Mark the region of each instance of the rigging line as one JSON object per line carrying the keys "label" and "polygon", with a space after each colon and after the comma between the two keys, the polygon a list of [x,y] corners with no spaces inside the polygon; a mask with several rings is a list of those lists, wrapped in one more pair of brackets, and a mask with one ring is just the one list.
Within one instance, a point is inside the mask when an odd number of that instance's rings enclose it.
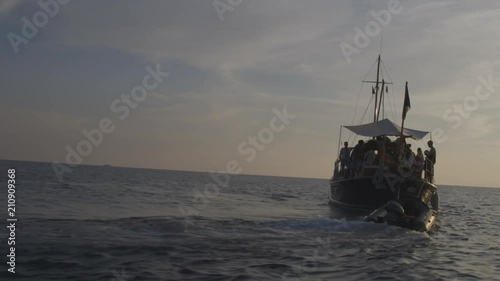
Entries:
{"label": "rigging line", "polygon": [[[354,122],[356,117],[357,111],[359,104],[359,102],[363,86],[363,82],[361,82],[360,89],[359,91],[355,109],[353,117],[351,124],[355,124]],[[373,100],[373,93],[367,106],[359,124],[361,124],[362,123],[371,104]],[[366,81],[365,80],[378,62],[378,58],[377,58],[369,70],[363,78],[362,81]],[[357,135],[356,135],[351,132],[350,133],[348,137],[349,143],[351,142],[353,136],[355,136],[354,140],[358,139],[357,138]]]}
{"label": "rigging line", "polygon": [[[363,115],[362,116],[360,121],[358,125],[362,124],[368,110],[373,101],[373,95],[372,95],[370,100],[367,106]],[[352,132],[351,131],[348,138],[348,142],[352,144],[353,138],[354,135],[354,141],[356,140],[358,136]]]}
{"label": "rigging line", "polygon": [[[354,114],[352,119],[351,124],[355,124],[354,123],[356,116],[359,103],[362,90],[363,86],[363,82],[362,83],[361,81],[360,87],[356,104]],[[370,69],[363,78],[362,81],[364,81],[366,78],[370,73],[376,64],[377,62],[377,60],[375,60],[375,61]]]}
{"label": "rigging line", "polygon": [[[351,123],[351,124],[355,124],[354,122],[356,117],[357,111],[359,104],[361,94],[363,87],[363,82],[362,82],[360,84],[360,88],[359,88],[357,100],[356,104],[355,109]],[[375,61],[368,72],[366,74],[363,78],[362,81],[363,81],[366,79],[366,78],[370,73],[376,64],[377,62],[377,60],[375,60]],[[348,141],[350,144],[353,134],[351,131],[348,136]],[[373,98],[373,94],[370,101],[370,102],[367,108],[367,110]],[[366,111],[365,109],[365,113],[366,115]],[[364,119],[364,114],[363,117]]]}
{"label": "rigging line", "polygon": [[368,108],[366,108],[364,113],[359,124],[357,125],[361,125],[363,122],[367,112],[371,103],[372,103],[373,99],[373,94],[367,107]]}
{"label": "rigging line", "polygon": [[[395,101],[395,89],[394,85],[391,85],[392,90],[391,88],[392,95],[391,93],[392,99],[392,106],[393,120],[396,121],[397,121],[396,118]],[[388,100],[391,101],[391,99]]]}
{"label": "rigging line", "polygon": [[[385,98],[388,93],[385,90],[387,89],[388,85],[389,84],[385,84],[385,87],[386,89],[382,89],[382,93],[383,92],[381,99],[382,97],[382,114],[383,118],[381,119],[385,119]],[[384,71],[382,71],[382,76],[385,81],[384,76]],[[387,81],[390,82],[390,79]]]}
{"label": "rigging line", "polygon": [[[356,104],[355,109],[351,123],[352,124],[354,125],[355,123],[354,122],[356,117],[357,111],[359,104],[361,94],[363,87],[363,82],[362,83],[361,81],[359,90]],[[377,60],[375,60],[373,64],[369,70],[365,75],[362,80],[363,81],[366,79],[377,63]],[[370,105],[373,98],[373,95],[370,96],[372,96],[368,105],[362,118],[363,119]],[[351,131],[348,137],[349,144],[351,140],[353,135],[353,134]]]}
{"label": "rigging line", "polygon": [[390,97],[388,100],[389,100],[389,105],[392,106],[392,120],[396,121],[396,112],[395,108],[396,108],[395,104],[394,95],[394,85],[391,85],[391,91],[392,101]]}
{"label": "rigging line", "polygon": [[387,74],[389,79],[391,79],[388,70],[387,72],[387,68],[386,68],[384,63],[381,59],[381,63],[383,67],[383,69]]}
{"label": "rigging line", "polygon": [[[381,76],[382,81],[385,80],[386,80],[386,86],[385,84],[386,89],[382,89],[381,90],[381,102],[380,102],[382,107],[381,112],[382,110],[382,116],[384,120],[385,116],[385,98],[388,93],[384,93],[385,91],[388,87],[389,83],[393,88],[393,84],[392,82],[389,74],[383,62],[383,60],[381,60],[382,67]],[[385,74],[387,74],[388,81],[387,79],[386,79]],[[390,102],[390,98],[389,96],[389,100]],[[393,113],[394,115],[394,110]]]}
{"label": "rigging line", "polygon": [[[392,91],[393,107],[393,113],[394,121],[396,121],[396,117],[395,112],[396,112],[395,107],[395,97],[394,84],[391,84]],[[388,71],[383,61],[381,61],[382,65],[383,73],[384,71],[386,72],[390,82],[392,80]]]}
{"label": "rigging line", "polygon": [[[393,103],[394,99],[394,86],[395,85],[391,84],[390,96],[388,98],[389,107],[392,108],[392,120],[396,121],[395,117],[396,115],[395,111],[395,107]],[[392,100],[391,98],[392,96]]]}
{"label": "rigging line", "polygon": [[382,55],[382,51],[383,41],[383,34],[381,31],[381,38],[380,49],[379,54]]}
{"label": "rigging line", "polygon": [[382,95],[382,116],[384,120],[385,118],[385,96],[387,95],[384,95],[386,94]]}
{"label": "rigging line", "polygon": [[392,113],[393,119],[396,123],[397,122],[396,115],[397,117],[396,111],[395,94],[396,93],[394,84],[392,84],[391,87],[391,98],[389,100],[391,103],[392,109]]}
{"label": "rigging line", "polygon": [[374,67],[377,63],[378,59],[377,58],[368,72],[367,72],[365,76],[364,76],[362,81],[364,81],[366,78],[370,73]]}
{"label": "rigging line", "polygon": [[353,118],[351,122],[351,124],[354,124],[354,122],[356,115],[359,103],[362,90],[363,83],[361,83],[360,86],[357,100],[354,113]]}

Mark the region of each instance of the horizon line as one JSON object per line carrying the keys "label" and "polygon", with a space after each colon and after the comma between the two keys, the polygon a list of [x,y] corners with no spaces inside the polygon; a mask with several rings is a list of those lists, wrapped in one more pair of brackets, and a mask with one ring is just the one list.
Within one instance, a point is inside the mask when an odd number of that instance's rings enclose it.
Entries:
{"label": "horizon line", "polygon": [[[92,166],[99,167],[108,166],[112,168],[117,168],[140,169],[152,170],[171,171],[181,172],[202,173],[213,173],[213,171],[186,170],[177,169],[173,168],[157,168],[147,167],[125,166],[121,166],[113,165],[108,163],[98,164],[83,164],[83,163],[76,166]],[[253,176],[274,177],[291,178],[304,179],[325,180],[329,180],[330,177],[321,178],[315,177],[302,177],[281,175],[257,174],[252,174],[241,173],[237,174],[229,174],[235,176]],[[500,188],[500,186],[469,186],[465,185],[455,184],[442,183],[441,186],[463,187],[470,188]],[[41,163],[48,164],[52,164],[51,162],[36,160],[27,160],[9,159],[5,159],[1,158],[0,161],[5,161],[28,162]]]}

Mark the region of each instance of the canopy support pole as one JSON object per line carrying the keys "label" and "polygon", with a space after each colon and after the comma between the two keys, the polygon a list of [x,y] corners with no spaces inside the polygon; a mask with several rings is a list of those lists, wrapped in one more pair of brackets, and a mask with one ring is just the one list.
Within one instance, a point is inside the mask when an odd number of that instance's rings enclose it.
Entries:
{"label": "canopy support pole", "polygon": [[[337,153],[339,154],[337,154],[339,157],[340,153],[341,137],[341,135],[343,126],[341,124],[339,133],[338,148]],[[340,160],[339,158],[338,160]]]}

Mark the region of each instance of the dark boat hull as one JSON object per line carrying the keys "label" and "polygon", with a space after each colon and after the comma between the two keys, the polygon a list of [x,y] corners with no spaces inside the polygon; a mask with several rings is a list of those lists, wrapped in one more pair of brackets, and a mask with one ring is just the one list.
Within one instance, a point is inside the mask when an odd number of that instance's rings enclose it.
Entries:
{"label": "dark boat hull", "polygon": [[[418,231],[429,231],[435,222],[438,206],[437,188],[434,184],[422,179],[400,177],[393,174],[386,174],[382,177],[361,177],[350,179],[333,180],[330,182],[331,186],[331,193],[330,204],[347,209],[356,210],[373,211],[367,218],[368,221],[383,223],[405,227]],[[429,202],[432,207],[429,207]]]}
{"label": "dark boat hull", "polygon": [[378,189],[373,185],[371,177],[364,177],[362,178],[349,179],[337,181],[333,181],[330,183],[331,189],[331,194],[330,203],[333,205],[348,209],[357,210],[363,210],[370,211],[375,209],[386,203],[393,198],[392,194],[386,189]]}
{"label": "dark boat hull", "polygon": [[348,209],[372,211],[392,200],[402,201],[415,199],[425,204],[430,201],[437,189],[435,185],[427,181],[421,179],[399,178],[386,178],[382,181],[375,181],[373,177],[361,177],[352,179],[344,179],[330,182],[331,188],[331,193],[330,204]]}

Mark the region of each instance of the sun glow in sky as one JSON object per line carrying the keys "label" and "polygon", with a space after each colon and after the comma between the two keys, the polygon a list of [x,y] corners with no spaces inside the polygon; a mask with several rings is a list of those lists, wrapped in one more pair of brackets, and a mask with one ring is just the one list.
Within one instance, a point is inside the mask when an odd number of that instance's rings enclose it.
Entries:
{"label": "sun glow in sky", "polygon": [[[4,35],[0,45],[0,81],[2,88],[0,103],[0,158],[66,163],[69,151],[85,151],[81,163],[201,171],[220,171],[230,169],[241,173],[303,177],[330,178],[336,156],[340,125],[358,124],[371,96],[371,85],[360,85],[363,78],[375,61],[382,47],[382,58],[392,84],[386,103],[386,116],[400,124],[405,84],[408,80],[412,105],[404,125],[412,128],[437,132],[433,135],[437,152],[436,183],[476,186],[498,186],[495,175],[500,152],[498,122],[500,110],[500,1],[337,1],[323,0],[311,1],[289,0],[263,1],[141,1],[123,0],[65,1],[61,0],[21,1],[11,0],[0,3],[0,32]],[[90,150],[79,144],[82,140],[92,144]],[[413,145],[426,149],[425,141]],[[342,142],[350,135],[344,131]]]}

